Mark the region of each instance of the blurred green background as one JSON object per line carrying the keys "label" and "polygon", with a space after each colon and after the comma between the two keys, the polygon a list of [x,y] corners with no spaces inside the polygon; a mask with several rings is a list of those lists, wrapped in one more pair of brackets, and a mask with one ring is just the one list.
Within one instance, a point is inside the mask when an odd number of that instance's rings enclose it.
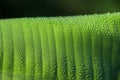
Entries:
{"label": "blurred green background", "polygon": [[0,18],[10,18],[27,17],[35,17],[52,16],[64,16],[81,15],[88,14],[103,13],[112,12],[116,12],[120,11],[120,0],[1,0],[0,3]]}

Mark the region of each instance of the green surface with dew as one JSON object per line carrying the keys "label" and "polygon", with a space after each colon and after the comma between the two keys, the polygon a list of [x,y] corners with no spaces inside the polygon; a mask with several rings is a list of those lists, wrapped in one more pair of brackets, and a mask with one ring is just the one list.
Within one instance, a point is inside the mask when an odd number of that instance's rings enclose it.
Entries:
{"label": "green surface with dew", "polygon": [[50,18],[44,17],[31,18],[1,19],[0,22],[0,80],[120,80],[120,58],[119,60],[120,54],[120,13],[109,13],[105,14],[99,14],[79,16],[57,17],[48,17]]}

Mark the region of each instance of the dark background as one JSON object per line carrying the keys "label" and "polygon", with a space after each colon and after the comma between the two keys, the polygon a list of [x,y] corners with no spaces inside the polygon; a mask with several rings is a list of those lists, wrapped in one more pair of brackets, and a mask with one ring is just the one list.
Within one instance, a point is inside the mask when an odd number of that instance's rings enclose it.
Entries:
{"label": "dark background", "polygon": [[0,3],[0,18],[11,18],[28,17],[42,17],[46,16],[44,17],[51,16],[64,16],[81,15],[88,14],[103,13],[112,12],[116,12],[120,11],[120,0],[1,0]]}

